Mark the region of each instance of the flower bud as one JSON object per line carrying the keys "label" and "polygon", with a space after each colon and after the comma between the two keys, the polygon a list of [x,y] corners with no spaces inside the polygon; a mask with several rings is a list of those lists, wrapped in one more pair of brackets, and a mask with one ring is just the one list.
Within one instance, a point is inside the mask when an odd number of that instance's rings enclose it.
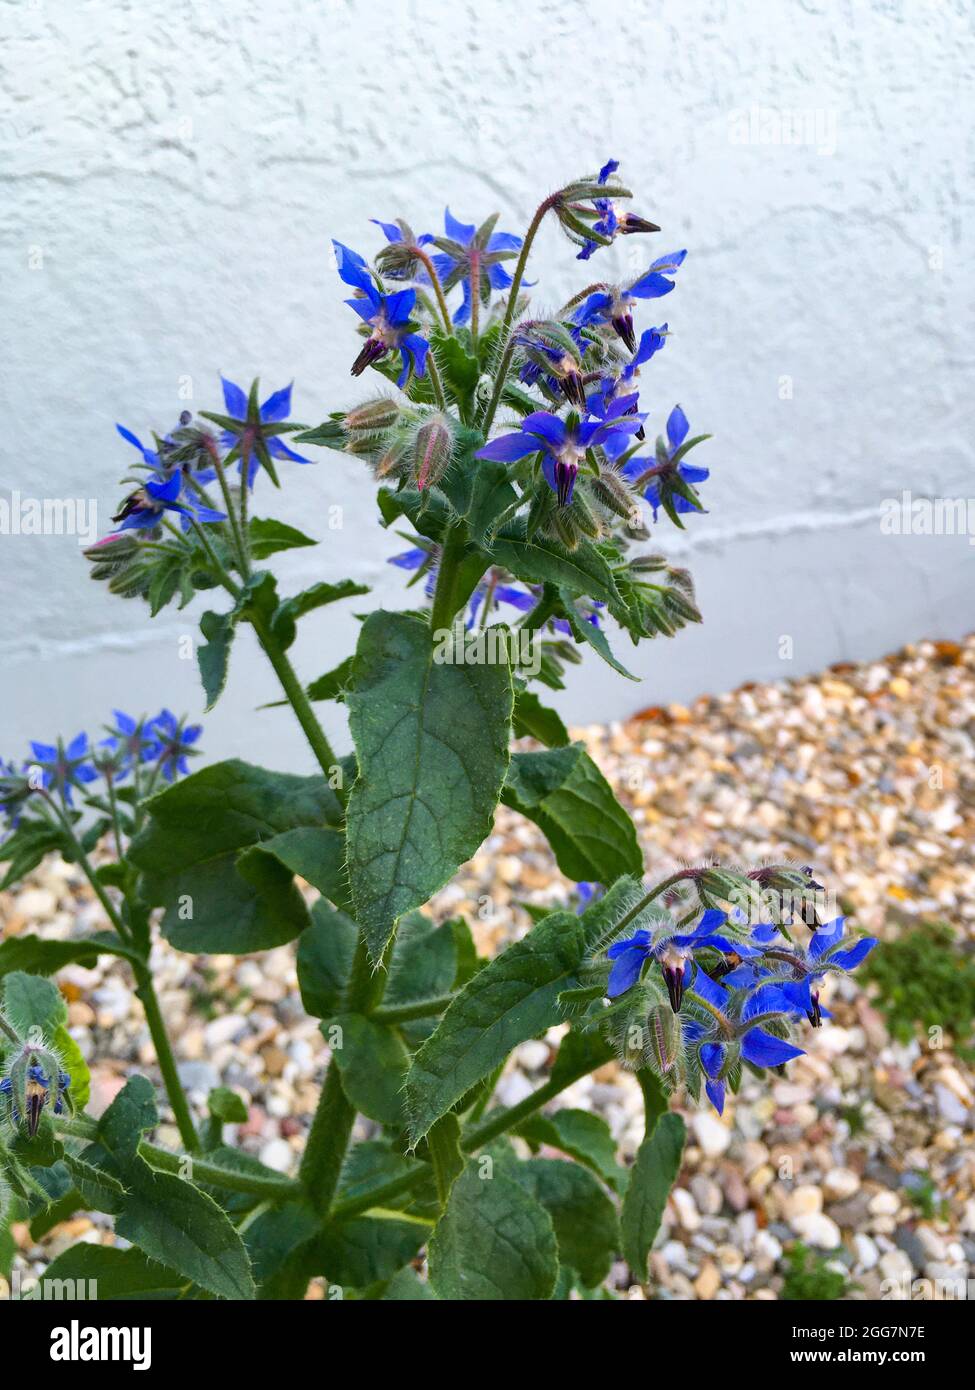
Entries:
{"label": "flower bud", "polygon": [[373,433],[387,430],[393,427],[399,418],[400,410],[396,402],[386,397],[379,397],[351,409],[342,419],[342,425],[347,434],[353,436],[364,433]]}
{"label": "flower bud", "polygon": [[132,555],[138,547],[138,539],[130,532],[112,533],[82,551],[85,558],[98,564],[107,563],[115,563]]}
{"label": "flower bud", "polygon": [[651,1010],[647,1019],[648,1041],[647,1053],[650,1064],[658,1074],[665,1074],[672,1070],[680,1058],[682,1045],[682,1029],[680,1019],[671,1009],[663,1005],[658,1005]]}
{"label": "flower bud", "polygon": [[417,488],[422,491],[429,485],[435,485],[443,476],[450,462],[453,448],[453,434],[443,415],[438,415],[429,419],[416,433],[413,455],[413,470]]}

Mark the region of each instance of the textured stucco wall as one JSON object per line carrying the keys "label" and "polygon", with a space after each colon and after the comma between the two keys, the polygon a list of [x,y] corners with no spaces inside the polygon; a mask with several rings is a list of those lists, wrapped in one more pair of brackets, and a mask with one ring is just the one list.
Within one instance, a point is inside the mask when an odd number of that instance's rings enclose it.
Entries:
{"label": "textured stucco wall", "polygon": [[[0,496],[95,497],[105,530],[128,454],[112,425],[118,418],[140,433],[168,425],[180,408],[215,406],[218,369],[241,381],[258,372],[269,388],[296,377],[296,415],[310,422],[364,393],[347,375],[354,335],[326,249],[331,234],[365,250],[376,243],[366,217],[405,214],[419,228],[435,225],[446,200],[466,220],[500,208],[504,228],[521,229],[542,192],[614,155],[663,235],[629,239],[591,264],[605,275],[647,251],[689,246],[690,255],[664,312],[676,334],[643,378],[655,428],[679,399],[696,430],[712,430],[706,516],[691,519],[686,538],[663,526],[664,545],[694,568],[706,627],[641,649],[637,688],[588,659],[561,705],[574,720],[610,718],[648,704],[881,653],[920,635],[950,636],[970,629],[974,551],[965,537],[881,535],[878,504],[907,487],[919,495],[965,497],[972,487],[972,11],[966,0],[661,4],[436,0],[236,0],[4,0],[2,82],[3,469]],[[179,637],[195,630],[195,611],[156,620],[89,583],[73,537],[0,535],[3,745],[98,719],[107,707],[201,709],[196,666],[180,658]],[[326,574],[364,578],[391,607],[401,603],[401,578],[383,562],[399,543],[376,528],[366,473],[333,454],[288,480],[282,515],[322,535],[323,545],[281,565],[296,583]],[[284,714],[249,712],[275,689],[256,652],[246,648],[231,673],[222,731],[207,739],[212,753],[265,748],[271,762],[299,764],[307,756]],[[357,627],[346,606],[308,620],[296,652],[304,673],[315,676],[349,651]],[[585,273],[553,226],[538,241],[541,302],[554,308]],[[327,530],[327,508],[344,505],[344,529]]]}

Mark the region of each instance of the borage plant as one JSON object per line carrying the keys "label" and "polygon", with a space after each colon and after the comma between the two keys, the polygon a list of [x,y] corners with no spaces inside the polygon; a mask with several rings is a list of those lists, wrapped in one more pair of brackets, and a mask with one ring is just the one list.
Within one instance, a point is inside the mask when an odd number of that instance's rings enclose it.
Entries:
{"label": "borage plant", "polygon": [[[36,1235],[79,1207],[110,1213],[128,1247],[76,1245],[54,1260],[49,1276],[96,1279],[100,1295],[296,1298],[320,1275],[334,1297],[470,1299],[591,1296],[621,1254],[640,1283],[681,1158],[685,1125],[668,1100],[678,1090],[722,1108],[745,1071],[779,1067],[800,1054],[795,1035],[823,1021],[822,980],[854,968],[872,941],[843,942],[843,921],[821,923],[811,871],[779,864],[744,873],[713,864],[684,868],[649,886],[634,826],[597,766],[540,698],[587,649],[627,677],[606,628],[640,642],[700,620],[689,575],[641,546],[660,512],[681,527],[708,472],[688,459],[701,440],[675,405],[654,448],[647,445],[638,374],[668,342],[668,325],[635,327],[634,310],[673,291],[684,251],[657,256],[624,283],[591,282],[554,313],[532,316],[525,294],[528,255],[543,219],[556,218],[586,263],[619,236],[659,230],[625,208],[613,162],[544,199],[523,238],[446,215],[444,233],[416,235],[405,221],[378,224],[386,240],[373,261],[338,243],[335,264],[362,336],[351,373],[375,373],[389,385],[311,430],[290,421],[291,387],[267,395],[223,381],[224,411],[185,415],[149,445],[119,427],[137,455],[116,531],[88,552],[94,578],[155,612],[206,591],[225,600],[202,613],[199,664],[209,709],[222,693],[237,628],[251,626],[319,764],[314,775],[277,774],[235,759],[189,771],[198,733],[166,712],[144,721],[116,713],[101,739],[35,745],[25,766],[7,765],[0,792],[11,830],[2,848],[8,887],[55,849],[87,876],[112,930],[66,941],[19,935],[1,945],[3,1221],[28,1215]],[[296,941],[301,999],[325,1032],[331,1056],[297,1177],[281,1176],[228,1142],[223,1129],[246,1114],[239,1094],[218,1088],[202,1124],[184,1097],[153,987],[150,951],[155,922],[172,947],[192,953],[250,953]],[[250,509],[262,472],[274,485],[316,445],[359,456],[378,476],[381,525],[408,528],[409,548],[393,559],[421,585],[415,608],[366,616],[355,653],[307,685],[288,657],[303,614],[366,590],[344,578],[282,598],[265,560],[313,540]],[[185,1153],[170,1152],[147,1139],[159,1118],[153,1085],[134,1075],[99,1119],[85,1114],[89,1080],[58,991],[45,977],[72,960],[90,964],[104,951],[130,963]],[[422,909],[488,836],[498,800],[542,829],[561,872],[579,886],[492,959],[480,959],[465,920],[437,921]],[[646,1136],[631,1168],[620,1163],[607,1124],[592,1113],[550,1105],[574,1082],[615,1057],[636,1073],[646,1099]],[[494,1088],[514,1047],[557,1028],[562,1039],[547,1081],[515,1106],[498,1105]],[[355,753],[337,758],[314,712],[327,699],[346,705]],[[310,910],[296,877],[319,892]],[[350,1143],[358,1114],[369,1137]]]}

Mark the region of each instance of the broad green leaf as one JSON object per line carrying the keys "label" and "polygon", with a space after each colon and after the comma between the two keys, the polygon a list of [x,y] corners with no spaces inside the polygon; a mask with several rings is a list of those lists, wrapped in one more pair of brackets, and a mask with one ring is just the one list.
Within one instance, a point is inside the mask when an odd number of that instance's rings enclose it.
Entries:
{"label": "broad green leaf", "polygon": [[304,1295],[310,1278],[307,1246],[319,1230],[320,1220],[309,1205],[296,1201],[263,1212],[247,1225],[244,1240],[252,1266],[253,1277],[258,1286],[258,1298],[300,1299]]}
{"label": "broad green leaf", "polygon": [[316,540],[311,539],[295,528],[275,519],[251,518],[249,529],[251,552],[254,559],[260,561],[275,553],[287,549],[310,546],[317,544]]}
{"label": "broad green leaf", "polygon": [[[417,1164],[384,1140],[360,1141],[350,1148],[343,1163],[338,1188],[338,1201],[356,1201],[367,1196],[392,1180],[401,1178],[417,1170]],[[427,1181],[395,1197],[384,1199],[383,1206],[402,1212],[411,1212],[424,1208],[432,1194],[432,1181]]]}
{"label": "broad green leaf", "polygon": [[482,1178],[479,1162],[473,1159],[453,1185],[447,1205],[430,1241],[428,1254],[431,1286],[439,1299],[479,1301],[547,1300],[552,1296],[558,1276],[558,1255],[554,1228],[546,1209],[517,1181],[498,1170]]}
{"label": "broad green leaf", "polygon": [[148,1256],[218,1297],[232,1299],[253,1299],[255,1291],[248,1256],[238,1233],[224,1212],[212,1198],[189,1183],[169,1174],[155,1172],[142,1164],[143,1173],[138,1183],[126,1198],[122,1212],[116,1221],[116,1233],[137,1246]]}
{"label": "broad green leaf", "polygon": [[409,1061],[409,1054],[399,1035],[391,1028],[359,1014],[349,1013],[339,1015],[324,1026],[331,1041],[336,1028],[341,1028],[341,1040],[333,1043],[332,1052],[342,1077],[342,1088],[352,1105],[368,1117],[382,1124],[394,1126],[402,1123],[402,1087]]}
{"label": "broad green leaf", "polygon": [[570,743],[569,735],[561,718],[555,711],[543,705],[535,693],[525,688],[516,692],[513,716],[513,733],[515,737],[531,736],[549,748],[566,746]]}
{"label": "broad green leaf", "polygon": [[438,925],[419,911],[406,914],[400,921],[389,971],[389,977],[383,1000],[383,1005],[392,1006],[440,997],[452,990],[457,971],[457,952],[453,923],[448,921]]}
{"label": "broad green leaf", "polygon": [[67,1108],[73,1107],[76,1111],[83,1111],[87,1106],[90,1096],[90,1074],[88,1066],[77,1043],[68,1031],[67,1027],[62,1025],[54,1031],[50,1040],[57,1055],[60,1059],[62,1068],[71,1078],[70,1089],[70,1104]]}
{"label": "broad green leaf", "polygon": [[284,649],[290,647],[295,640],[297,620],[309,612],[338,600],[369,593],[369,587],[347,579],[336,583],[320,582],[294,596],[282,601],[274,613],[271,621],[272,633]]}
{"label": "broad green leaf", "polygon": [[429,1223],[416,1219],[384,1217],[362,1217],[339,1223],[334,1221],[325,1226],[314,1242],[313,1267],[332,1283],[342,1287],[361,1288],[390,1278],[411,1260],[428,1237],[430,1229]]}
{"label": "broad green leaf", "polygon": [[380,611],[369,616],[362,628],[354,669],[354,689],[346,696],[360,771],[347,807],[348,860],[354,916],[363,929],[374,961],[379,960],[399,917],[428,900],[476,850],[491,829],[495,806],[508,763],[508,740],[512,702],[511,678],[508,666],[435,663],[429,627],[417,618]]}
{"label": "broad green leaf", "polygon": [[[44,1271],[44,1280],[59,1281],[66,1290],[70,1280],[76,1297],[103,1301],[177,1298],[188,1281],[174,1271],[146,1258],[140,1250],[78,1243],[62,1253]],[[88,1287],[88,1281],[97,1288],[97,1295]]]}
{"label": "broad green leaf", "polygon": [[340,830],[324,826],[299,826],[263,841],[240,854],[236,862],[237,872],[248,879],[256,856],[269,855],[276,859],[292,873],[304,879],[328,898],[341,905],[346,902],[345,838]]}
{"label": "broad green leaf", "polygon": [[46,978],[14,970],[3,978],[3,996],[5,1016],[17,1033],[24,1037],[34,1029],[39,1030],[46,1040],[53,1041],[53,1036],[67,1021],[67,1005],[56,985]]}
{"label": "broad green leaf", "polygon": [[0,945],[0,977],[15,971],[44,976],[53,974],[68,964],[77,962],[90,969],[97,961],[100,947],[89,939],[58,941],[46,939],[33,935],[6,938]]}
{"label": "broad green leaf", "polygon": [[581,1076],[596,1070],[615,1058],[615,1051],[597,1030],[582,1031],[574,1027],[563,1038],[551,1072],[549,1080],[563,1089]]}
{"label": "broad green leaf", "polygon": [[623,1254],[636,1278],[641,1282],[645,1281],[649,1253],[657,1234],[668,1195],[679,1171],[685,1138],[685,1125],[679,1114],[668,1113],[661,1116],[650,1135],[642,1144],[631,1172],[622,1208],[621,1221]]}
{"label": "broad green leaf", "polygon": [[406,1101],[414,1143],[472,1087],[506,1059],[512,1048],[561,1021],[557,1000],[561,991],[577,983],[575,974],[584,956],[584,939],[577,917],[568,913],[553,913],[478,972],[451,1003],[435,1031],[415,1053],[407,1080]]}
{"label": "broad green leaf", "polygon": [[143,872],[143,889],[148,902],[164,905],[163,933],[179,950],[238,953],[265,949],[292,939],[308,924],[307,908],[293,881],[292,871],[270,853],[238,858],[239,852],[306,825],[320,828],[340,818],[339,803],[324,778],[272,773],[236,760],[212,765],[165,790],[149,802],[150,822],[131,844],[130,857]]}
{"label": "broad green leaf", "polygon": [[619,1222],[614,1204],[591,1172],[572,1161],[536,1158],[517,1165],[511,1173],[547,1210],[553,1222],[561,1263],[574,1269],[586,1286],[592,1287],[600,1283],[608,1274],[620,1242]]}
{"label": "broad green leaf", "polygon": [[115,1215],[122,1209],[126,1193],[123,1184],[112,1174],[88,1162],[83,1158],[66,1152],[64,1161],[87,1208]]}
{"label": "broad green leaf", "polygon": [[627,1170],[617,1162],[617,1146],[607,1123],[602,1117],[580,1109],[566,1108],[553,1113],[533,1115],[517,1128],[516,1132],[534,1146],[546,1145],[560,1150],[592,1170],[615,1190],[620,1193],[626,1185]]}
{"label": "broad green leaf", "polygon": [[632,821],[582,744],[544,751],[514,754],[501,800],[536,823],[548,839],[561,871],[574,880],[592,880],[609,884],[624,873],[642,873],[643,859]]}
{"label": "broad green leaf", "polygon": [[300,935],[297,958],[298,982],[304,1008],[309,1015],[322,1019],[330,1018],[341,1010],[346,986],[350,976],[358,937],[358,929],[353,921],[321,898],[311,909],[311,925]]}

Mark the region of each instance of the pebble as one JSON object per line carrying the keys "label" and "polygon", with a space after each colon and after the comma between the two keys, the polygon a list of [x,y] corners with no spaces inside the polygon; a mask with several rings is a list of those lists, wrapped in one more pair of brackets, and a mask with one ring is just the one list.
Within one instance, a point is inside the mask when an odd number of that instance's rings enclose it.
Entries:
{"label": "pebble", "polygon": [[260,1161],[266,1166],[278,1172],[287,1173],[293,1165],[295,1158],[295,1152],[284,1138],[276,1138],[263,1145],[259,1154]]}
{"label": "pebble", "polygon": [[823,1190],[827,1200],[845,1199],[851,1197],[860,1189],[860,1179],[857,1173],[848,1168],[834,1168],[827,1172],[823,1181]]}
{"label": "pebble", "polygon": [[731,1130],[710,1109],[700,1109],[694,1113],[691,1122],[694,1137],[707,1157],[717,1157],[725,1153],[730,1146],[732,1138]]}
{"label": "pebble", "polygon": [[832,1250],[839,1246],[842,1238],[839,1226],[828,1216],[821,1212],[811,1212],[807,1214],[797,1216],[791,1220],[792,1228],[799,1237],[809,1245],[822,1249]]}

